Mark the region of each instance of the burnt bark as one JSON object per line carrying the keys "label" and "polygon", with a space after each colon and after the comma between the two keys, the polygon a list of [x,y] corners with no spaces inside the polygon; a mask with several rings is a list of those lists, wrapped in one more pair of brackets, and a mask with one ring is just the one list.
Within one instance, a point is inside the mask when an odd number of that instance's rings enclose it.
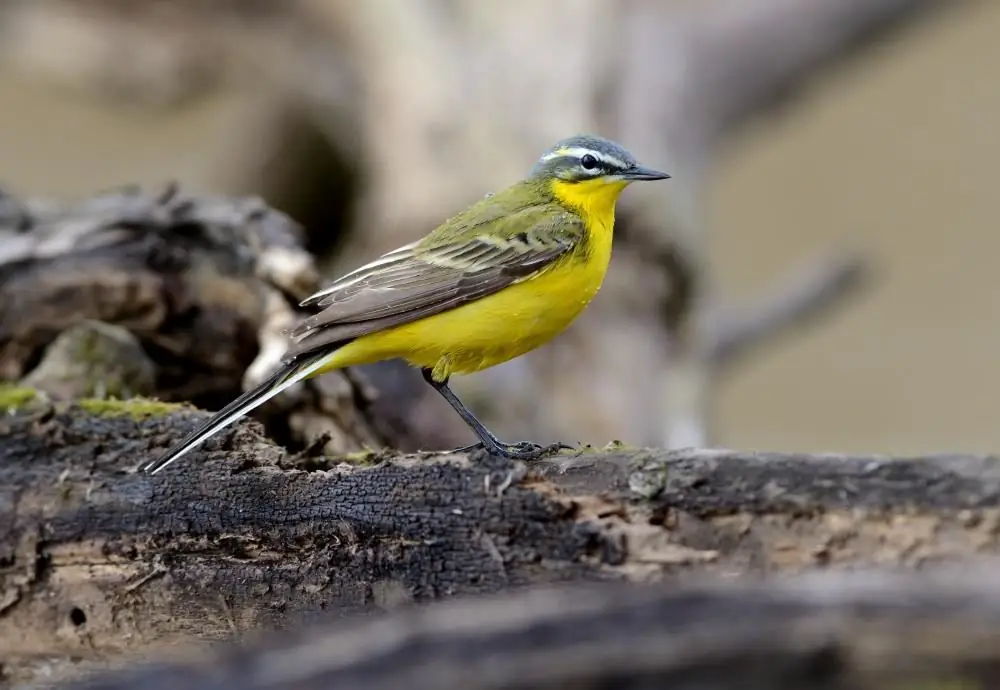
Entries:
{"label": "burnt bark", "polygon": [[907,458],[781,455],[712,451],[671,452],[621,448],[587,449],[530,465],[455,454],[401,455],[390,451],[340,458],[288,453],[261,436],[257,422],[241,421],[160,475],[138,475],[133,469],[189,432],[205,413],[182,410],[160,416],[125,406],[119,414],[37,403],[1,418],[0,425],[0,647],[7,651],[6,675],[18,681],[37,677],[40,658],[58,674],[73,672],[72,660],[91,665],[120,664],[139,655],[148,658],[174,646],[237,637],[256,631],[298,628],[318,616],[359,614],[460,595],[477,595],[571,580],[647,580],[799,571],[815,567],[884,564],[915,567],[937,560],[957,561],[997,549],[1000,532],[1000,464],[996,459],[960,456]]}

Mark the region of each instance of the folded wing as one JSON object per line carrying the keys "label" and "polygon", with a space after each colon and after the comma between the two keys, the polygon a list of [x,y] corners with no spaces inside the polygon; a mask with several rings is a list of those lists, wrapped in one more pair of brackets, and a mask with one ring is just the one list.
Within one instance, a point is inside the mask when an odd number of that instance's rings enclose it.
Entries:
{"label": "folded wing", "polygon": [[423,240],[397,249],[343,277],[302,302],[302,306],[320,308],[319,312],[307,318],[290,332],[294,342],[286,354],[287,361],[375,332],[424,318],[481,298],[537,274],[584,241],[584,228],[579,217],[551,204],[524,207],[501,217],[493,218],[486,228],[480,215],[470,213],[470,218],[479,218],[479,224],[473,225],[459,216],[443,233],[440,228]]}

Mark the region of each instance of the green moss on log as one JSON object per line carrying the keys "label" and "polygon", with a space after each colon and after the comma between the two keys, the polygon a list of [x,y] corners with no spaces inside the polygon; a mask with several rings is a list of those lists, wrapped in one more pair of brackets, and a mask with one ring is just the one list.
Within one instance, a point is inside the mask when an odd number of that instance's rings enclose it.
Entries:
{"label": "green moss on log", "polygon": [[34,388],[7,383],[0,383],[0,411],[12,412],[23,408],[36,401],[39,397],[39,393]]}
{"label": "green moss on log", "polygon": [[89,413],[97,416],[108,417],[129,416],[137,420],[158,416],[164,416],[181,409],[185,406],[177,403],[169,403],[143,398],[136,398],[124,400],[89,398],[76,402],[79,407]]}

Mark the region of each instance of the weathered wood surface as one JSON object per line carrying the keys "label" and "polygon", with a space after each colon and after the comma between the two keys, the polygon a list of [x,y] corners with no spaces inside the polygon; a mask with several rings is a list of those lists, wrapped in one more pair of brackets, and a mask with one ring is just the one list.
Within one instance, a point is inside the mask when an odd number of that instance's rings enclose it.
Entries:
{"label": "weathered wood surface", "polygon": [[0,379],[20,379],[32,369],[54,338],[68,328],[87,319],[125,328],[138,340],[156,365],[156,391],[163,400],[193,401],[200,405],[224,404],[240,386],[245,372],[259,352],[261,330],[266,328],[274,298],[285,291],[299,299],[320,284],[310,256],[301,248],[301,230],[291,219],[256,199],[230,199],[188,195],[174,186],[152,193],[136,189],[113,192],[70,204],[36,199],[22,200],[0,193]]}
{"label": "weathered wood surface", "polygon": [[456,455],[370,457],[354,465],[323,457],[291,456],[261,436],[256,422],[239,422],[179,464],[151,478],[132,469],[185,434],[205,413],[190,411],[137,420],[129,416],[93,416],[80,409],[40,405],[0,417],[0,641],[7,677],[20,680],[39,676],[39,659],[115,664],[139,654],[147,658],[195,639],[223,639],[253,631],[296,628],[317,616],[354,614],[463,594],[479,594],[567,580],[613,579],[634,581],[756,573],[792,572],[816,566],[919,565],[940,559],[953,561],[996,550],[1000,532],[1000,462],[993,458],[933,457],[904,459],[616,449],[569,454],[530,466]]}
{"label": "weathered wood surface", "polygon": [[[21,200],[0,191],[0,381],[20,380],[59,400],[109,396],[154,395],[161,400],[189,402],[216,410],[273,372],[288,342],[283,330],[293,325],[298,314],[295,304],[321,285],[311,255],[303,248],[301,228],[287,216],[255,198],[226,198],[190,194],[172,185],[156,193],[129,188],[73,203],[36,199]],[[281,442],[301,447],[326,434],[328,452],[348,452],[372,443],[411,447],[422,438],[403,413],[407,402],[401,395],[381,400],[360,372],[345,372],[298,386],[253,412]]]}
{"label": "weathered wood surface", "polygon": [[569,688],[752,690],[978,689],[995,687],[1000,669],[1000,563],[968,572],[949,570],[933,576],[902,573],[817,573],[770,582],[720,582],[683,586],[572,585],[404,609],[374,620],[341,622],[285,636],[268,636],[245,649],[227,648],[196,663],[142,667],[71,686],[74,690],[154,690],[183,687],[193,690],[312,690],[326,687],[359,690],[437,690],[442,687],[475,690],[541,690]]}

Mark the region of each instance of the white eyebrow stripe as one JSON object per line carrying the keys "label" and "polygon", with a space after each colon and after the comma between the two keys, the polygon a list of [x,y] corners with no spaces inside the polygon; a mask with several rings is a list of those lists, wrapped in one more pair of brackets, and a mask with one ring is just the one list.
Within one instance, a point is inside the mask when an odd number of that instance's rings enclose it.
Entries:
{"label": "white eyebrow stripe", "polygon": [[572,148],[559,149],[543,156],[542,160],[546,161],[565,156],[580,158],[587,154],[590,154],[614,167],[621,168],[629,168],[629,164],[615,156],[599,151],[583,147],[570,147]]}

